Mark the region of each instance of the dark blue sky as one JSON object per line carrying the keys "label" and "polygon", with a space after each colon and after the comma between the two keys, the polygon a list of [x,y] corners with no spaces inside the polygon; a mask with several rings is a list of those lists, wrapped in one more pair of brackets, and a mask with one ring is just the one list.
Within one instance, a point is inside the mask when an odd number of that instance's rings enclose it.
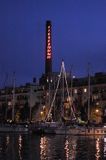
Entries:
{"label": "dark blue sky", "polygon": [[85,76],[87,73],[87,65],[89,61],[91,64],[91,69],[92,73],[103,71],[104,73],[106,70],[106,0],[1,0],[0,3],[0,76],[1,86],[5,80],[5,75],[7,74],[11,77],[13,71],[17,72],[16,73],[16,80],[18,84],[31,81],[35,75],[38,79],[44,71],[45,44],[45,26],[46,20],[52,20],[52,39],[53,61],[53,71],[59,71],[60,67],[61,59],[64,59],[67,72],[71,69],[71,66],[73,66],[73,71],[76,76]]}

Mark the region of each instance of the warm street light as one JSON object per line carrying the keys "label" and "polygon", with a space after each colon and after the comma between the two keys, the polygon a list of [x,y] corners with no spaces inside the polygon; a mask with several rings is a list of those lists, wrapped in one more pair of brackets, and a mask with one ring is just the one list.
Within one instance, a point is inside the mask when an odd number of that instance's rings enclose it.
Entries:
{"label": "warm street light", "polygon": [[96,113],[100,112],[99,111],[99,109],[96,109]]}
{"label": "warm street light", "polygon": [[43,111],[40,112],[41,116],[43,115]]}

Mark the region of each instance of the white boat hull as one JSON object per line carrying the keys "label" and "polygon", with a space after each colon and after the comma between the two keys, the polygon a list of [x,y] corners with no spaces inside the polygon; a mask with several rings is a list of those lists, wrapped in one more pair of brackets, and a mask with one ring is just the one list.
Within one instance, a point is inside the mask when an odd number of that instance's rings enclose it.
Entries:
{"label": "white boat hull", "polygon": [[29,132],[29,128],[28,125],[24,125],[10,124],[4,124],[0,125],[0,132]]}
{"label": "white boat hull", "polygon": [[106,135],[106,128],[100,127],[102,128],[99,128],[95,127],[93,128],[89,127],[91,128],[84,127],[86,128],[83,127],[79,128],[81,127],[77,128],[70,128],[60,127],[61,128],[57,128],[55,131],[56,134],[64,134],[69,135],[67,134],[72,135],[87,135],[85,136],[93,135]]}

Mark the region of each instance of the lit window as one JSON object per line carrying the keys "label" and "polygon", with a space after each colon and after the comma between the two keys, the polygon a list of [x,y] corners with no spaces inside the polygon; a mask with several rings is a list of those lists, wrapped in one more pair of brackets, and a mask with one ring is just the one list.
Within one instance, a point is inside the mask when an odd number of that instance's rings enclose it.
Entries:
{"label": "lit window", "polygon": [[8,105],[8,106],[12,105],[12,104],[9,100]]}
{"label": "lit window", "polygon": [[96,109],[96,113],[100,112],[98,111],[100,110]]}
{"label": "lit window", "polygon": [[93,98],[94,100],[98,99],[98,95],[94,95]]}
{"label": "lit window", "polygon": [[99,105],[99,102],[96,102],[96,105]]}
{"label": "lit window", "polygon": [[85,89],[84,87],[84,93],[88,92],[87,91],[86,87]]}
{"label": "lit window", "polygon": [[74,93],[77,94],[77,89],[76,90],[75,88]]}

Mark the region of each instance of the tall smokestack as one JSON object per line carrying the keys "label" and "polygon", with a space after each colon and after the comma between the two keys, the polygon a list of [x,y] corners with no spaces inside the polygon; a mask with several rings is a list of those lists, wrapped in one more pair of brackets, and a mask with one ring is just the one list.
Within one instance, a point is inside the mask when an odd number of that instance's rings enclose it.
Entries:
{"label": "tall smokestack", "polygon": [[51,29],[52,25],[51,27],[51,21],[46,21],[46,47],[45,62],[45,73],[46,75],[50,75],[52,72],[52,38]]}

